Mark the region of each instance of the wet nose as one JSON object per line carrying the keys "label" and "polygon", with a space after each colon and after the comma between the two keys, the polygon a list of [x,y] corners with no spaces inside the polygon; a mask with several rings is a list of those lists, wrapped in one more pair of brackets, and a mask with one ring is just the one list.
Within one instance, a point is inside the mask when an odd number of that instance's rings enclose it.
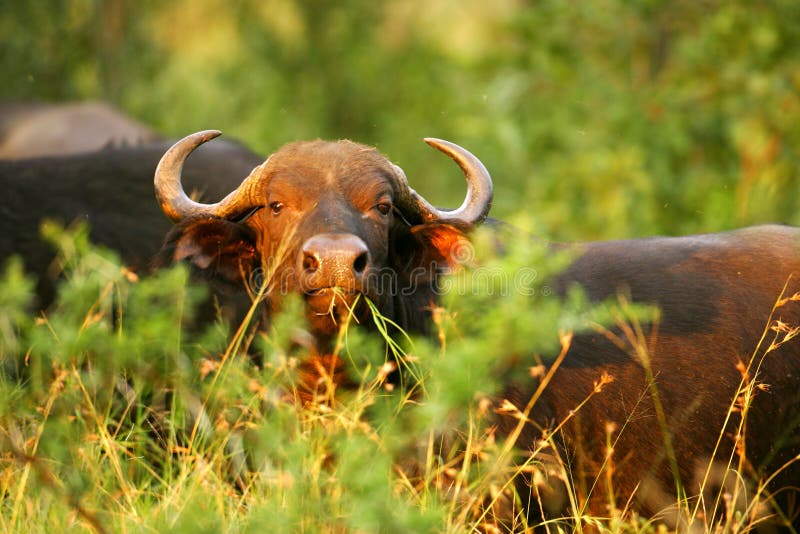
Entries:
{"label": "wet nose", "polygon": [[338,287],[351,291],[360,289],[364,275],[369,265],[370,259],[369,251],[363,240],[357,236],[350,234],[320,234],[307,240],[301,248],[299,260],[302,277],[308,290],[320,289],[327,287]]}

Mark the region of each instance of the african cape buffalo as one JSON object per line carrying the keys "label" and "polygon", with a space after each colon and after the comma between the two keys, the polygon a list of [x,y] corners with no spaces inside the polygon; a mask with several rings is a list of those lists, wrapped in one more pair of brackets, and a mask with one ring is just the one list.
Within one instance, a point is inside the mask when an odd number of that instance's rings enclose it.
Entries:
{"label": "african cape buffalo", "polygon": [[[80,154],[4,161],[0,159],[0,184],[5,194],[0,209],[0,253],[4,259],[15,253],[22,258],[26,269],[37,277],[38,307],[46,307],[53,297],[53,281],[47,270],[55,255],[54,249],[40,238],[41,223],[47,218],[67,225],[81,219],[89,224],[91,240],[117,252],[125,264],[140,272],[148,270],[154,257],[160,249],[170,225],[153,199],[152,178],[154,170],[169,144],[153,143],[130,147],[112,148]],[[186,171],[189,187],[202,198],[215,198],[240,184],[241,177],[264,160],[237,142],[226,142],[217,147],[208,145],[197,152],[197,159],[187,164]]]}
{"label": "african cape buffalo", "polygon": [[[759,382],[747,419],[745,476],[754,481],[780,470],[769,490],[794,486],[777,495],[790,524],[798,525],[797,489],[800,473],[800,344],[790,339],[765,356],[762,365],[745,368],[760,344],[769,320],[779,331],[800,324],[800,308],[791,299],[772,311],[788,281],[785,298],[800,290],[800,229],[782,226],[760,226],[722,234],[554,246],[572,248],[578,258],[555,282],[562,291],[578,283],[595,301],[619,294],[660,308],[660,322],[643,327],[641,343],[647,355],[647,366],[632,342],[626,343],[621,331],[578,335],[529,416],[530,422],[516,444],[522,451],[533,449],[545,430],[570,416],[604,373],[614,378],[561,429],[557,454],[572,465],[573,485],[595,515],[606,516],[611,498],[622,507],[628,502],[642,514],[660,517],[677,529],[682,524],[666,510],[676,501],[676,478],[689,498],[697,497],[705,466],[713,456],[711,484],[728,485],[726,462],[734,446],[736,411],[726,423],[728,409],[742,379]],[[231,286],[268,284],[266,295],[270,308],[279,308],[282,293],[295,292],[304,296],[310,328],[322,352],[343,316],[354,303],[357,316],[369,314],[358,295],[368,296],[384,314],[405,329],[424,330],[437,294],[432,290],[440,271],[450,262],[456,241],[488,215],[493,190],[488,172],[476,157],[453,143],[428,138],[426,142],[454,159],[465,174],[469,190],[461,207],[452,211],[436,209],[411,188],[402,170],[372,148],[348,141],[291,143],[277,151],[245,178],[241,185],[218,203],[202,204],[188,199],[181,184],[183,162],[195,148],[220,134],[208,130],[185,137],[166,152],[155,175],[156,194],[167,217],[175,223],[162,252],[168,260],[188,262],[209,279]],[[568,514],[569,503],[563,495],[539,500],[540,487],[519,476],[520,496],[531,517]],[[537,385],[534,379],[509,385],[503,396],[523,408]],[[608,470],[606,437],[613,442],[614,471]],[[511,428],[518,420],[501,418],[501,424]],[[664,413],[664,426],[659,426],[658,405]],[[613,484],[594,484],[609,477]]]}
{"label": "african cape buffalo", "polygon": [[166,215],[177,224],[169,236],[162,255],[170,260],[186,260],[218,286],[267,284],[267,301],[271,310],[277,309],[285,293],[303,293],[309,322],[321,353],[353,305],[358,318],[368,313],[362,295],[371,298],[382,312],[407,330],[423,330],[428,322],[420,310],[433,304],[437,271],[449,262],[450,249],[463,235],[459,228],[467,228],[485,219],[491,200],[491,181],[485,168],[474,156],[447,141],[427,140],[430,144],[454,158],[466,173],[471,188],[461,208],[449,211],[435,209],[409,187],[403,172],[375,150],[350,141],[329,142],[317,141],[289,144],[252,172],[234,192],[215,204],[201,204],[186,197],[181,184],[181,168],[191,150],[219,134],[212,130],[184,138],[164,155],[155,176],[156,194]]}

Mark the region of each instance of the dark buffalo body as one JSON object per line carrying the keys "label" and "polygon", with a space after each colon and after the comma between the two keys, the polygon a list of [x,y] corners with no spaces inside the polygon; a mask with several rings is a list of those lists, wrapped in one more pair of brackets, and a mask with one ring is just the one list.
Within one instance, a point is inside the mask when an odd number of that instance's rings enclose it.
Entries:
{"label": "dark buffalo body", "polygon": [[[572,245],[579,257],[556,281],[562,292],[579,283],[594,301],[625,295],[629,300],[659,306],[659,321],[641,326],[648,366],[620,330],[576,336],[562,364],[530,415],[532,421],[516,445],[523,450],[533,448],[543,431],[570,416],[606,372],[613,380],[572,418],[561,435],[560,455],[572,465],[576,490],[589,500],[592,513],[607,515],[609,500],[603,476],[607,434],[613,442],[613,488],[617,505],[623,508],[632,495],[635,509],[681,527],[680,519],[667,510],[675,503],[676,478],[689,497],[696,496],[710,461],[712,465],[706,489],[733,484],[735,477],[725,477],[739,415],[735,409],[726,424],[727,413],[752,357],[756,359],[746,378],[760,383],[748,412],[743,475],[755,481],[784,467],[769,488],[795,487],[781,492],[778,499],[798,524],[797,487],[800,483],[800,462],[790,462],[800,451],[800,344],[791,340],[760,358],[778,333],[767,328],[777,324],[800,325],[798,303],[791,300],[772,310],[779,298],[800,291],[800,229],[782,226],[762,226],[721,234]],[[435,210],[409,187],[403,172],[374,149],[347,141],[293,143],[277,151],[224,200],[210,205],[189,201],[181,187],[181,167],[189,152],[218,133],[201,131],[176,144],[164,157],[156,175],[157,194],[166,215],[176,223],[162,255],[168,260],[185,260],[218,284],[258,287],[252,274],[262,272],[269,286],[265,296],[275,310],[286,292],[303,294],[311,329],[321,353],[360,294],[370,297],[386,315],[406,329],[424,331],[436,298],[432,286],[442,267],[448,264],[464,232],[483,221],[489,209],[492,184],[484,167],[467,151],[444,141],[427,140],[460,164],[469,185],[467,198],[458,210]],[[540,488],[523,484],[521,493],[531,515],[568,513],[564,494],[535,502]],[[520,406],[527,404],[536,383],[510,385],[505,396]],[[652,395],[656,390],[670,440],[666,440]],[[650,386],[645,367],[651,370],[655,387]],[[364,317],[366,310],[357,306],[356,315]]]}
{"label": "dark buffalo body", "polygon": [[[800,462],[791,460],[800,454],[800,344],[792,340],[769,352],[770,343],[786,334],[769,328],[781,324],[800,326],[800,303],[788,299],[800,290],[800,231],[793,227],[775,225],[752,227],[720,234],[576,244],[580,256],[558,279],[561,290],[578,283],[594,301],[619,298],[658,306],[660,318],[654,323],[641,325],[643,339],[632,339],[617,329],[575,336],[565,359],[531,415],[542,428],[563,420],[590,394],[603,371],[614,379],[575,414],[563,433],[565,457],[573,463],[573,482],[584,497],[590,494],[591,512],[599,516],[608,515],[611,496],[621,509],[633,494],[636,509],[647,515],[659,515],[674,527],[682,526],[674,511],[676,478],[690,497],[698,494],[705,478],[706,510],[712,510],[714,493],[723,485],[732,495],[737,477],[727,469],[742,412],[732,405],[748,364],[753,363],[746,375],[766,387],[756,388],[747,419],[744,475],[756,482],[790,463],[768,488],[773,489],[795,487],[780,494],[778,500],[796,515]],[[671,441],[666,440],[638,344],[648,362]],[[515,405],[525,406],[532,389],[513,387],[508,393]],[[530,427],[519,444],[532,443],[541,435]],[[612,469],[614,495],[608,496],[605,474]],[[612,467],[606,457],[609,440],[613,445]],[[557,498],[552,512],[567,503]],[[678,472],[669,465],[670,449]],[[756,483],[747,487],[752,498]],[[738,456],[730,466],[738,470]],[[734,408],[726,425],[729,407]]]}
{"label": "dark buffalo body", "polygon": [[[0,160],[0,186],[5,192],[0,208],[0,250],[6,257],[14,253],[22,257],[27,269],[39,276],[39,294],[42,305],[46,305],[52,297],[52,280],[45,274],[55,254],[54,248],[40,239],[40,224],[47,219],[69,224],[81,219],[89,223],[92,241],[117,251],[126,264],[140,271],[147,268],[159,250],[171,226],[155,202],[152,186],[152,175],[168,144],[155,143],[134,147],[111,148],[82,154],[4,161]],[[239,184],[242,177],[263,160],[240,144],[228,142],[201,148],[186,168],[187,185],[202,198],[216,198]]]}

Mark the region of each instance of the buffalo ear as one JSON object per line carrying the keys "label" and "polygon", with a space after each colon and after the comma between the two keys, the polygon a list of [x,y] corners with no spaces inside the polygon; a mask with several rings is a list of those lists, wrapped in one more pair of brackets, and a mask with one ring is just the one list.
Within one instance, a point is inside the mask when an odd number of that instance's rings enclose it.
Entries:
{"label": "buffalo ear", "polygon": [[172,262],[186,261],[193,266],[193,270],[216,282],[235,287],[242,287],[259,261],[256,249],[256,239],[254,233],[245,225],[234,223],[224,219],[203,217],[199,219],[188,220],[175,227],[168,237],[165,249],[170,253]]}
{"label": "buffalo ear", "polygon": [[445,223],[426,223],[409,228],[410,235],[401,241],[400,246],[403,250],[397,251],[398,255],[403,258],[403,269],[408,273],[414,273],[417,278],[420,274],[426,279],[433,280],[437,274],[451,270],[471,259],[471,244],[463,231],[452,225]]}

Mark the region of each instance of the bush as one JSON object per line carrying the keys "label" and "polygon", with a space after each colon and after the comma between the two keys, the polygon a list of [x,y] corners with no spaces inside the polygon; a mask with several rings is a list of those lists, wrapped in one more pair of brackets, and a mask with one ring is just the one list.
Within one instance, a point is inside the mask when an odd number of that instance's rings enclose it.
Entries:
{"label": "bush", "polygon": [[[563,258],[548,259],[541,247],[508,251],[507,258],[460,269],[446,282],[443,308],[437,314],[438,338],[387,340],[362,328],[344,327],[337,351],[356,387],[338,390],[331,376],[321,375],[313,403],[299,401],[304,353],[293,334],[302,329],[300,301],[291,300],[268,332],[230,342],[226,325],[187,328],[204,292],[187,282],[185,268],[178,266],[141,279],[126,270],[111,253],[89,245],[85,228],[65,233],[49,224],[44,232],[58,246],[63,275],[56,302],[46,313],[33,319],[28,308],[32,287],[15,260],[9,263],[2,280],[2,356],[5,369],[17,370],[2,381],[3,476],[0,485],[6,527],[39,531],[94,529],[100,531],[260,531],[266,524],[280,531],[415,532],[465,531],[490,518],[481,516],[485,496],[507,484],[514,460],[488,424],[494,394],[511,369],[535,364],[533,346],[548,351],[559,344],[554,332],[588,322],[590,316],[579,298],[562,305],[542,287],[547,277],[565,263]],[[496,244],[488,235],[475,239],[481,256]],[[404,368],[400,382],[390,380],[397,364]],[[537,272],[520,270],[536,264]]]}

